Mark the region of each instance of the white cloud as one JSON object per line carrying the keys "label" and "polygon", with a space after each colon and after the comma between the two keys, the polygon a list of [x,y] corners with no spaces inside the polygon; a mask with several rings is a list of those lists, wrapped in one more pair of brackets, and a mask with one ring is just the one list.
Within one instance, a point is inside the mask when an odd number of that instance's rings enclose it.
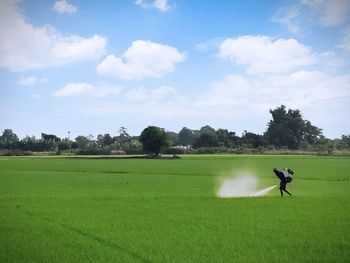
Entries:
{"label": "white cloud", "polygon": [[185,58],[184,54],[179,53],[176,48],[166,45],[164,45],[147,41],[138,40],[133,42],[131,46],[120,58],[113,55],[108,55],[96,68],[98,73],[102,75],[112,76],[124,79],[140,79],[148,77],[160,78],[167,73],[174,72],[176,63],[182,62]]}
{"label": "white cloud", "polygon": [[154,89],[151,94],[152,98],[157,99],[162,99],[168,97],[172,97],[177,95],[177,91],[173,87],[167,86],[161,86],[161,87]]}
{"label": "white cloud", "polygon": [[17,81],[18,84],[24,86],[32,86],[45,83],[49,81],[45,78],[40,78],[33,76],[29,76],[27,77],[23,77]]}
{"label": "white cloud", "polygon": [[310,65],[316,63],[316,57],[311,52],[311,48],[300,43],[294,39],[280,39],[274,40],[267,36],[242,36],[242,37],[227,39],[220,45],[219,55],[224,58],[228,58],[229,59],[237,64],[246,66],[248,74],[273,73],[286,72],[302,66]]}
{"label": "white cloud", "polygon": [[343,32],[343,34],[342,38],[338,47],[339,47],[349,52],[350,52],[350,28],[349,28]]}
{"label": "white cloud", "polygon": [[71,14],[76,13],[77,11],[77,7],[69,3],[65,0],[59,0],[54,3],[53,8],[57,13],[62,14],[66,13]]}
{"label": "white cloud", "polygon": [[128,101],[133,102],[139,102],[144,101],[151,102],[163,100],[163,101],[168,100],[176,100],[178,95],[177,91],[173,87],[167,86],[162,86],[149,91],[148,91],[143,87],[139,87],[131,90],[124,95]]}
{"label": "white cloud", "polygon": [[103,97],[109,95],[116,95],[120,94],[121,90],[121,88],[117,86],[108,86],[110,85],[102,86],[95,86],[90,84],[84,83],[78,83],[72,82],[67,84],[62,88],[63,89],[58,90],[53,93],[53,96],[58,97],[80,96],[99,97]]}
{"label": "white cloud", "polygon": [[301,0],[293,5],[286,6],[278,9],[276,13],[272,16],[271,20],[278,23],[287,26],[288,31],[293,34],[298,34],[311,26],[320,25],[326,27],[332,27],[339,26],[350,22],[350,0]]}
{"label": "white cloud", "polygon": [[311,106],[315,103],[321,105],[326,101],[337,99],[345,97],[350,97],[350,75],[341,75],[333,76],[324,72],[314,71],[299,71],[285,75],[280,75],[257,77],[253,78],[236,75],[229,75],[224,80],[212,83],[208,92],[197,99],[193,104],[199,107],[210,107],[212,112],[223,113],[228,113],[237,112],[238,109],[245,109],[241,114],[245,116],[251,114],[251,115],[263,113],[268,109],[283,104],[292,107],[300,107]]}
{"label": "white cloud", "polygon": [[195,45],[195,49],[201,52],[206,52],[210,50],[216,50],[219,45],[225,40],[225,38],[219,37],[217,38],[215,38],[209,39],[205,41],[199,43]]}
{"label": "white cloud", "polygon": [[321,63],[326,66],[333,72],[337,71],[337,70],[346,66],[347,65],[347,61],[342,57],[337,54],[337,53],[332,51],[328,51],[319,54],[320,62]]}
{"label": "white cloud", "polygon": [[[307,109],[311,109],[317,105],[317,109],[323,105],[334,104],[334,101],[345,98],[350,98],[350,75],[338,75],[334,76],[325,72],[315,71],[301,71],[291,73],[278,75],[249,76],[235,75],[228,75],[223,80],[210,83],[208,90],[198,94],[195,98],[187,99],[180,96],[173,88],[161,87],[157,89],[148,90],[143,87],[135,88],[124,94],[128,102],[124,102],[122,108],[127,116],[135,114],[160,119],[172,117],[187,121],[197,118],[204,120],[216,121],[225,120],[234,120],[248,118],[258,118],[262,116],[268,117],[268,113],[269,109],[274,108],[283,104],[290,108]],[[159,91],[164,96],[161,98],[156,98]]]}
{"label": "white cloud", "polygon": [[302,4],[309,7],[315,14],[315,18],[319,20],[324,26],[336,26],[344,23],[349,20],[350,10],[350,0],[301,0]]}
{"label": "white cloud", "polygon": [[[263,132],[266,124],[270,118],[269,110],[283,104],[292,109],[300,109],[313,124],[318,126],[320,111],[324,113],[329,106],[336,107],[340,101],[350,101],[350,75],[333,76],[323,72],[313,71],[299,71],[289,74],[276,76],[248,77],[237,75],[231,75],[222,80],[210,84],[209,89],[205,92],[200,93],[197,98],[185,99],[180,96],[172,96],[168,99],[154,100],[150,97],[153,91],[140,87],[124,94],[128,101],[121,102],[109,101],[95,107],[88,107],[86,114],[94,114],[97,118],[104,116],[114,116],[118,114],[128,121],[143,125],[156,124],[169,128],[176,126],[180,129],[183,125],[198,128],[207,124],[217,128],[221,127],[241,131],[247,129],[256,132]],[[328,119],[322,123],[329,123]]]}
{"label": "white cloud", "polygon": [[132,89],[124,95],[128,101],[134,102],[138,102],[147,100],[148,96],[145,89],[142,87],[137,87],[139,88]]}
{"label": "white cloud", "polygon": [[272,17],[271,20],[274,22],[276,22],[286,26],[289,32],[293,34],[299,34],[301,31],[301,27],[300,27],[298,19],[301,14],[301,10],[299,7],[295,6],[286,6],[288,7],[283,7],[278,10]]}
{"label": "white cloud", "polygon": [[155,8],[159,10],[160,11],[165,12],[169,10],[170,9],[170,5],[168,5],[167,0],[152,0],[154,1],[146,0],[136,0],[135,3],[135,4],[140,6],[143,8]]}
{"label": "white cloud", "polygon": [[0,42],[0,67],[8,68],[13,71],[23,71],[33,69],[37,69],[52,66],[64,65],[64,64],[89,60],[97,59],[105,53],[106,45],[106,39],[98,35],[95,35],[89,38],[85,38],[75,35],[65,36],[61,35],[58,31],[53,28],[48,26],[36,27],[26,22],[24,15],[18,10],[16,5],[17,1],[0,1],[0,35],[4,36]]}

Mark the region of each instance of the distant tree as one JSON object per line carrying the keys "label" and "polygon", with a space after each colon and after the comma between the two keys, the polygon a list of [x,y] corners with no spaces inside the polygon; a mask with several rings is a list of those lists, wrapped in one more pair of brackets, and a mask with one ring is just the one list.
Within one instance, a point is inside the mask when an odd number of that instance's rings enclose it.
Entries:
{"label": "distant tree", "polygon": [[218,141],[216,135],[211,133],[202,133],[197,137],[195,138],[193,146],[194,148],[207,147],[214,147],[218,146]]}
{"label": "distant tree", "polygon": [[113,144],[113,139],[109,134],[105,134],[103,137],[103,146],[106,147],[112,144]]}
{"label": "distant tree", "polygon": [[284,105],[282,105],[273,110],[269,110],[272,116],[272,120],[268,124],[268,128],[264,135],[270,143],[278,147],[286,146],[291,149],[297,149],[299,145],[303,140],[309,143],[312,143],[318,140],[322,134],[320,129],[314,126],[312,126],[310,122],[306,120],[303,120],[302,116],[299,110],[292,110],[290,109],[287,111]]}
{"label": "distant tree", "polygon": [[173,146],[178,145],[178,134],[174,132],[168,131],[166,131],[167,135],[168,136],[170,145]]}
{"label": "distant tree", "polygon": [[345,149],[349,149],[350,147],[350,135],[342,135],[340,139],[335,139],[334,142],[335,140],[335,145],[337,149],[341,150]]}
{"label": "distant tree", "polygon": [[112,137],[108,134],[103,134],[105,135],[99,134],[97,137],[96,144],[101,148],[106,147],[112,144],[113,144],[114,141]]}
{"label": "distant tree", "polygon": [[242,136],[242,144],[249,147],[250,148],[256,148],[260,147],[264,145],[264,137],[261,135],[250,132],[248,132],[245,130]]}
{"label": "distant tree", "polygon": [[202,147],[214,147],[218,146],[218,138],[215,129],[214,129],[208,125],[201,128],[198,135],[195,137],[193,147],[197,148]]}
{"label": "distant tree", "polygon": [[215,129],[208,125],[204,126],[199,130],[200,135],[201,134],[204,133],[208,133],[212,134],[216,133]]}
{"label": "distant tree", "polygon": [[169,139],[167,134],[164,129],[154,126],[149,126],[143,130],[139,138],[142,144],[143,148],[146,153],[152,153],[157,156],[161,153],[161,151],[168,147],[170,143],[169,144]]}
{"label": "distant tree", "polygon": [[304,131],[302,136],[302,140],[312,144],[319,142],[320,139],[322,134],[322,130],[312,125],[310,121],[305,120],[304,123]]}
{"label": "distant tree", "polygon": [[76,142],[79,149],[87,149],[89,147],[90,143],[90,139],[84,136],[78,136],[75,138],[75,142]]}
{"label": "distant tree", "polygon": [[185,127],[183,127],[178,134],[177,139],[179,145],[186,146],[192,145],[194,141],[194,137],[195,135],[193,131]]}
{"label": "distant tree", "polygon": [[127,130],[128,129],[124,127],[120,127],[120,128],[118,131],[119,135],[113,138],[114,143],[116,144],[119,149],[126,150],[130,148],[131,147],[131,143],[132,137],[128,134]]}
{"label": "distant tree", "polygon": [[77,142],[71,142],[71,147],[70,145],[71,149],[78,149],[78,147],[79,147]]}
{"label": "distant tree", "polygon": [[43,133],[41,135],[42,138],[40,143],[41,145],[41,149],[44,151],[51,151],[56,150],[58,149],[58,145],[61,140],[60,138],[55,135],[51,134],[47,134]]}
{"label": "distant tree", "polygon": [[64,139],[62,139],[60,143],[58,145],[58,149],[59,151],[63,151],[69,149],[70,147],[70,142],[68,138]]}
{"label": "distant tree", "polygon": [[299,148],[303,150],[320,151],[325,151],[329,153],[327,154],[332,154],[336,150],[337,140],[339,139],[336,139],[332,140],[322,135],[320,135],[320,136],[315,143],[309,143],[306,141],[302,141],[300,144]]}
{"label": "distant tree", "polygon": [[229,131],[226,129],[218,129],[216,132],[218,140],[219,145],[224,146],[228,148],[233,148],[238,146],[240,142],[240,137],[236,136],[236,133],[234,132]]}
{"label": "distant tree", "polygon": [[128,149],[125,150],[131,150],[135,152],[135,151],[138,152],[142,151],[142,143],[140,141],[139,136],[130,136],[128,145]]}
{"label": "distant tree", "polygon": [[18,147],[20,150],[27,151],[41,151],[40,142],[34,137],[36,136],[27,136],[18,142]]}
{"label": "distant tree", "polygon": [[348,135],[342,135],[341,137],[342,143],[343,141],[344,146],[350,148],[350,134]]}
{"label": "distant tree", "polygon": [[120,136],[125,137],[130,137],[130,136],[127,132],[127,128],[126,128],[122,126],[122,127],[119,128],[118,132]]}
{"label": "distant tree", "polygon": [[5,129],[3,132],[2,136],[0,136],[0,148],[9,149],[15,149],[17,146],[18,141],[19,143],[19,139],[17,135],[10,129]]}
{"label": "distant tree", "polygon": [[87,147],[90,149],[93,149],[98,147],[96,140],[94,140],[94,136],[91,134],[90,133],[87,137],[87,138],[89,142]]}
{"label": "distant tree", "polygon": [[43,140],[49,141],[60,142],[61,140],[60,138],[55,135],[42,133],[41,136]]}
{"label": "distant tree", "polygon": [[97,137],[96,141],[97,145],[101,148],[103,147],[103,134],[98,134]]}
{"label": "distant tree", "polygon": [[211,127],[208,124],[200,129],[198,134],[196,135],[194,139],[193,146],[195,148],[206,147],[210,147],[210,148],[218,146],[219,144],[218,138],[216,133],[215,129]]}

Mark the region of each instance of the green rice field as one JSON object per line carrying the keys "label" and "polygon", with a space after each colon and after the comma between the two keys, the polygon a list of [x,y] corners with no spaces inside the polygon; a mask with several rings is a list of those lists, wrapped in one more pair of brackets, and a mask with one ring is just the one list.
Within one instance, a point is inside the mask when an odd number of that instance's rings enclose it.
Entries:
{"label": "green rice field", "polygon": [[[350,157],[307,156],[185,155],[180,159],[168,160],[72,157],[0,157],[0,262],[350,262]],[[294,182],[288,185],[288,189],[294,195],[281,198],[277,187],[265,197],[232,198],[222,199],[215,197],[221,180],[245,170],[259,178],[261,188],[278,184],[278,180],[272,172],[274,168],[290,167],[296,172]]]}

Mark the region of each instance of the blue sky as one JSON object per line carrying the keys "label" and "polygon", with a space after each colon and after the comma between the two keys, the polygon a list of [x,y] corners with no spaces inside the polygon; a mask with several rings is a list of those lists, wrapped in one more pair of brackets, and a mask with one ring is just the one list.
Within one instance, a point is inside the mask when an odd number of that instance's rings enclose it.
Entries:
{"label": "blue sky", "polygon": [[41,132],[52,133],[64,138],[70,130],[72,136],[106,133],[115,135],[121,126],[127,127],[130,134],[137,135],[148,125],[155,125],[176,132],[185,126],[195,130],[207,124],[215,128],[226,128],[239,134],[246,130],[257,133],[263,133],[270,118],[269,110],[283,104],[292,109],[300,109],[304,117],[322,129],[327,137],[333,138],[350,133],[350,2],[346,0],[253,1],[147,0],[91,1],[68,0],[64,1],[25,1],[5,0],[0,3],[0,120],[0,129],[10,128],[21,137],[28,135],[40,136]]}

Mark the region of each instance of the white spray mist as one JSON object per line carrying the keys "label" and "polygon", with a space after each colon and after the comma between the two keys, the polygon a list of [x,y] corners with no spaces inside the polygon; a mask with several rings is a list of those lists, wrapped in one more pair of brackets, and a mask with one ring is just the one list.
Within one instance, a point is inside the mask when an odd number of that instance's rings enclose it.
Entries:
{"label": "white spray mist", "polygon": [[246,197],[250,197],[263,196],[267,194],[276,187],[276,185],[272,186],[262,189],[257,189],[258,183],[258,178],[249,172],[240,172],[233,177],[228,179],[224,180],[218,190],[217,195],[220,198],[225,198]]}

